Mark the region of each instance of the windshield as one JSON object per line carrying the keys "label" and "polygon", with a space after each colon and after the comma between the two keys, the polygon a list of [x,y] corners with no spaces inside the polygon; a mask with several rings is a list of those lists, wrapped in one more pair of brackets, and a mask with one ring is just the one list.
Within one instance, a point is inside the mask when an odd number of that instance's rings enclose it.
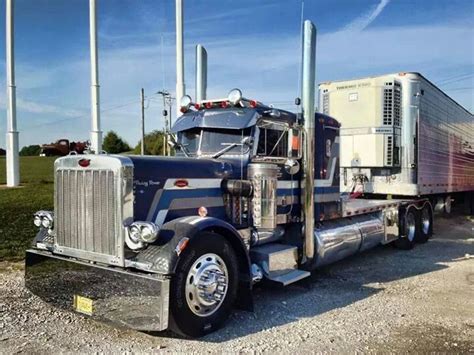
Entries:
{"label": "windshield", "polygon": [[178,132],[178,142],[188,151],[190,155],[198,155],[198,151],[200,155],[213,155],[234,144],[238,144],[235,146],[224,153],[226,154],[240,154],[248,152],[248,146],[243,146],[241,143],[244,138],[251,136],[251,128],[241,129],[208,129],[197,128],[185,131]]}

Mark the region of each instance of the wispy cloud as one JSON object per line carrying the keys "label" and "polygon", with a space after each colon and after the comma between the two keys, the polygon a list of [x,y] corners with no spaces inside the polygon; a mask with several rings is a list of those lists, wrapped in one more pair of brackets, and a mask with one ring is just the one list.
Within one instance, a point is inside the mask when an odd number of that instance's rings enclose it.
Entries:
{"label": "wispy cloud", "polygon": [[360,16],[345,26],[342,31],[361,31],[368,27],[382,12],[385,8],[390,2],[392,0],[381,0],[380,3],[368,12]]}

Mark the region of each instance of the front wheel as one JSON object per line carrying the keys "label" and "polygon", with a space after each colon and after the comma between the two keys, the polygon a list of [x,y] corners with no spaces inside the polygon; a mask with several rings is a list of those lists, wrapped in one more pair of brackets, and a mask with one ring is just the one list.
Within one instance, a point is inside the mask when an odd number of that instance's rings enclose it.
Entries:
{"label": "front wheel", "polygon": [[190,337],[199,337],[209,333],[221,327],[228,318],[231,312],[233,304],[236,298],[238,279],[237,259],[231,245],[220,235],[208,232],[204,232],[194,238],[184,250],[171,283],[170,294],[170,303],[171,327],[174,331]]}

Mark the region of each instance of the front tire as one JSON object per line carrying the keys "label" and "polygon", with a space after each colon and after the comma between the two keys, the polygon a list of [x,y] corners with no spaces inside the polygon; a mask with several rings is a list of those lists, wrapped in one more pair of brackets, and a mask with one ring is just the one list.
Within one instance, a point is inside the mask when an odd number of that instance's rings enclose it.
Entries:
{"label": "front tire", "polygon": [[402,223],[402,229],[400,235],[398,239],[394,241],[394,246],[399,249],[405,250],[409,250],[413,248],[415,244],[416,239],[419,234],[419,225],[420,227],[418,211],[415,207],[409,207],[406,212],[403,218]]}
{"label": "front tire", "polygon": [[194,238],[182,253],[172,280],[170,290],[170,326],[173,331],[191,337],[200,337],[220,328],[229,317],[237,294],[238,278],[237,258],[230,244],[220,235],[208,232],[203,232]]}

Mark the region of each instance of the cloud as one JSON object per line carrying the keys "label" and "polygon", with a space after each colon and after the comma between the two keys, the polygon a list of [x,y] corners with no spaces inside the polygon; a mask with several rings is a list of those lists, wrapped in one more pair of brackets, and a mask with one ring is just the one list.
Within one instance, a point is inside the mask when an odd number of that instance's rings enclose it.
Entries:
{"label": "cloud", "polygon": [[360,16],[345,26],[342,31],[362,31],[370,25],[382,12],[385,8],[390,2],[392,0],[381,0],[379,4],[375,8],[368,12]]}

